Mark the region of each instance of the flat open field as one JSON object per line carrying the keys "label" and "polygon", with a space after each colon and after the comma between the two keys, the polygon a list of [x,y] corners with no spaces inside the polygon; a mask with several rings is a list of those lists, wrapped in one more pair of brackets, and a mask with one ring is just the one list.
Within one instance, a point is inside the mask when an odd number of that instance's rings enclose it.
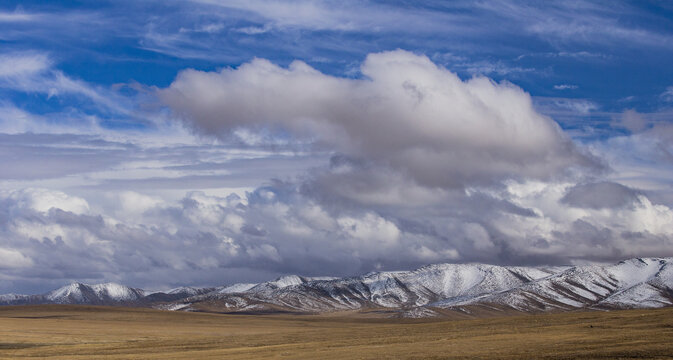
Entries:
{"label": "flat open field", "polygon": [[59,359],[207,359],[282,358],[337,359],[390,359],[405,358],[428,359],[461,358],[538,359],[550,358],[557,359],[591,358],[602,359],[635,358],[673,358],[673,309],[616,311],[612,312],[582,312],[547,315],[534,315],[468,320],[389,320],[351,317],[294,315],[231,315],[173,312],[141,309],[83,306],[44,306],[0,307],[0,359],[40,357]]}

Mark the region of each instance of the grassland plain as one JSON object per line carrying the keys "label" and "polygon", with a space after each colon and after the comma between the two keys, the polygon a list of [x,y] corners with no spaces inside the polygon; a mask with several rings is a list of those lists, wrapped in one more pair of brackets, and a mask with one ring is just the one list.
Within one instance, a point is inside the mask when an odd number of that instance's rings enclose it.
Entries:
{"label": "grassland plain", "polygon": [[432,319],[420,320],[382,319],[350,314],[314,315],[235,315],[160,311],[156,310],[112,307],[43,305],[0,307],[0,359],[34,358],[73,359],[241,359],[268,358],[343,359],[467,359],[481,358],[502,359],[568,359],[673,358],[673,308],[650,310],[627,310],[607,312],[578,312],[555,314],[510,316],[463,320]]}

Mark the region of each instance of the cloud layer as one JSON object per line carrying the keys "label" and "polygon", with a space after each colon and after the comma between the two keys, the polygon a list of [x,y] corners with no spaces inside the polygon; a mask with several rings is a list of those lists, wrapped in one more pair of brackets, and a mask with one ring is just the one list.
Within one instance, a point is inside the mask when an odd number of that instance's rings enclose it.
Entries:
{"label": "cloud layer", "polygon": [[[654,204],[645,196],[625,187],[607,183],[577,185],[536,182],[512,183],[499,192],[479,191],[444,194],[440,202],[411,205],[342,206],[331,201],[324,202],[290,183],[277,182],[249,192],[243,197],[234,194],[224,197],[189,191],[180,201],[165,201],[137,192],[115,192],[114,210],[99,213],[85,199],[56,191],[33,189],[0,193],[0,235],[5,239],[0,250],[2,272],[1,287],[46,288],[76,279],[94,282],[105,280],[121,281],[136,286],[168,287],[183,284],[202,285],[261,280],[283,273],[298,273],[310,275],[347,275],[374,270],[409,268],[427,263],[476,261],[505,264],[562,264],[575,261],[606,261],[635,256],[671,256],[673,211],[668,206]],[[576,195],[595,188],[588,199],[577,200]]]}

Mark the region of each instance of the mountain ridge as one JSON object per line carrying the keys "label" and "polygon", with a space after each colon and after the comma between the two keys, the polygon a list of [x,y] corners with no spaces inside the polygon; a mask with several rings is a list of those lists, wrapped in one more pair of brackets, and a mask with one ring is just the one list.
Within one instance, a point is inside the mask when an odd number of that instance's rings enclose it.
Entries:
{"label": "mountain ridge", "polygon": [[279,312],[318,313],[340,311],[363,311],[376,310],[407,317],[438,316],[447,311],[472,313],[480,309],[505,312],[510,311],[529,313],[583,309],[605,310],[627,308],[653,308],[673,305],[673,258],[634,258],[607,265],[563,266],[503,266],[483,264],[432,264],[408,271],[386,271],[341,278],[288,275],[257,284],[243,283],[204,288],[182,287],[161,292],[151,292],[114,283],[92,284],[73,283],[41,295],[0,294],[0,305],[35,304],[40,303],[142,306],[173,310],[264,313]]}

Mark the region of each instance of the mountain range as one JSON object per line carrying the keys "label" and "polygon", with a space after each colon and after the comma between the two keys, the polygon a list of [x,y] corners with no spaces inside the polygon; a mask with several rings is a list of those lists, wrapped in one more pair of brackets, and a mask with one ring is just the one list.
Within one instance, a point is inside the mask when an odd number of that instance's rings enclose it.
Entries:
{"label": "mountain range", "polygon": [[113,283],[91,285],[74,283],[41,295],[0,294],[0,305],[37,304],[83,304],[151,307],[168,310],[249,313],[317,313],[346,311],[406,317],[446,316],[450,314],[463,314],[469,316],[515,312],[531,313],[569,311],[580,309],[607,310],[629,308],[653,308],[673,305],[673,258],[635,258],[608,265],[521,267],[474,264],[436,264],[409,271],[372,272],[361,276],[343,278],[323,277],[284,276],[271,281],[255,284],[248,283],[206,288],[183,287],[161,292],[150,292]]}

